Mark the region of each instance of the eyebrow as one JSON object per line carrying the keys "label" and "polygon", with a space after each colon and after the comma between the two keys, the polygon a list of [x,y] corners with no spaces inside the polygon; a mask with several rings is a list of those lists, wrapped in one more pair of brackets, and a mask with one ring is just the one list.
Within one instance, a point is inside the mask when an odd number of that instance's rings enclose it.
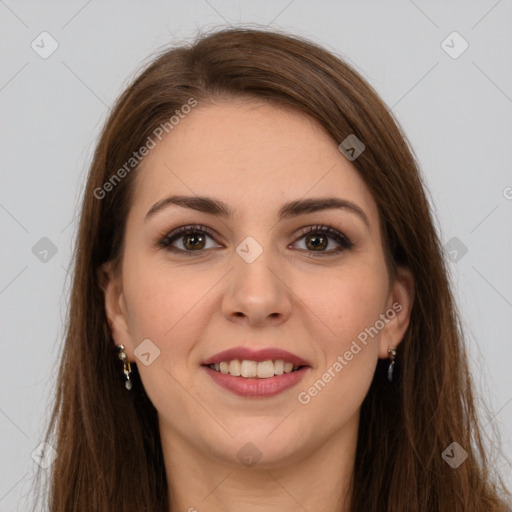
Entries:
{"label": "eyebrow", "polygon": [[[278,219],[282,220],[305,214],[332,209],[342,209],[355,214],[363,220],[365,224],[369,227],[369,221],[367,216],[363,210],[356,204],[348,200],[336,197],[327,197],[323,198],[313,198],[296,200],[283,204],[278,212]],[[182,207],[227,218],[232,218],[235,212],[225,203],[219,200],[205,196],[196,196],[174,195],[159,201],[152,206],[145,216],[146,221],[160,211],[172,205],[176,205]]]}

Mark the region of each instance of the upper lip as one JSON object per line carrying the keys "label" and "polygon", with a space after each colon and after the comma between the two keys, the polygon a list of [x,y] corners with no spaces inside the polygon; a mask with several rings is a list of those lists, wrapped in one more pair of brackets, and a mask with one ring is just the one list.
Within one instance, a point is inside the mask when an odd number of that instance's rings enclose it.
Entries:
{"label": "upper lip", "polygon": [[286,362],[291,362],[295,366],[310,366],[310,364],[307,360],[303,359],[296,355],[285,350],[276,348],[252,349],[248,347],[241,347],[243,346],[229,349],[218,353],[209,358],[202,363],[204,365],[218,364],[221,362],[225,362],[237,359],[240,360],[250,360],[258,362],[269,360],[282,360]]}

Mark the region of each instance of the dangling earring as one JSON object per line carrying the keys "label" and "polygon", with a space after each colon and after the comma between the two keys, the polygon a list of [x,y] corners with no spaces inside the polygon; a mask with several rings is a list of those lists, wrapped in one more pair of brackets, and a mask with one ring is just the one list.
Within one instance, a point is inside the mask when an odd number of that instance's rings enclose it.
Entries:
{"label": "dangling earring", "polygon": [[394,348],[390,348],[389,350],[388,348],[388,354],[390,354],[389,358],[391,362],[388,367],[387,377],[389,382],[393,382],[393,374],[395,363],[396,354],[396,350]]}
{"label": "dangling earring", "polygon": [[118,353],[118,357],[123,363],[123,371],[126,377],[125,383],[125,387],[128,391],[132,389],[132,383],[130,379],[131,367],[130,363],[127,359],[127,355],[124,351],[125,348],[123,344],[115,346]]}

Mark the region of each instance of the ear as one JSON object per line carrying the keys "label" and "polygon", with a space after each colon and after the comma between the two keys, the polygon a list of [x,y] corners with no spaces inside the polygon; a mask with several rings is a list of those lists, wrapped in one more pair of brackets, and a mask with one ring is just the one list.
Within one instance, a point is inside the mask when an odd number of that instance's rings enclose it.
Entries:
{"label": "ear", "polygon": [[130,360],[130,354],[134,349],[131,335],[130,334],[127,311],[122,286],[122,277],[120,272],[116,271],[112,262],[106,262],[98,270],[98,280],[101,288],[104,294],[106,315],[115,345],[123,344]]}
{"label": "ear", "polygon": [[385,359],[389,358],[388,349],[398,347],[404,337],[410,322],[410,317],[414,300],[414,278],[411,270],[406,267],[398,267],[396,276],[391,286],[385,315],[387,319],[386,325],[381,332],[379,347],[379,358]]}

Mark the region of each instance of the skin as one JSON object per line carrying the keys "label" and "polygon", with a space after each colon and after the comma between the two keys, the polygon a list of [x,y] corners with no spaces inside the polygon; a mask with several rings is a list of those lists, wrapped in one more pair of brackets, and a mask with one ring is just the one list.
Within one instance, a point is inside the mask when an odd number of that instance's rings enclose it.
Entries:
{"label": "skin", "polygon": [[[360,407],[372,381],[378,358],[388,358],[387,348],[399,346],[409,323],[414,281],[408,269],[401,269],[391,286],[385,262],[376,203],[352,163],[341,154],[335,142],[311,117],[255,100],[225,99],[193,109],[142,162],[126,226],[125,248],[119,273],[106,263],[102,276],[106,310],[115,343],[125,345],[128,359],[138,367],[143,384],[158,413],[167,476],[171,494],[171,511],[203,510],[216,511],[295,511],[300,508],[325,512],[348,509],[347,495],[354,465]],[[216,385],[200,365],[215,353],[238,346],[283,348],[309,361],[312,367],[298,385],[272,398],[242,398]],[[350,348],[357,335],[374,324],[396,301],[403,307],[358,353],[306,406],[298,402],[298,392],[306,391]],[[349,210],[335,208],[278,221],[276,212],[283,203],[298,199],[329,196],[347,199],[357,204],[366,214],[370,226]],[[152,205],[172,194],[210,196],[226,202],[236,213],[231,219],[172,205],[144,221]],[[205,236],[203,248],[194,250],[186,236],[174,240],[173,246],[193,254],[173,253],[156,246],[161,237],[178,227],[199,223],[212,229],[216,237]],[[356,245],[339,253],[323,254],[341,246],[332,238],[322,239],[330,245],[317,251],[300,230],[318,224],[328,225],[346,235]],[[235,249],[248,236],[252,236],[264,251],[252,264],[240,257]],[[147,338],[161,351],[148,367],[139,361],[133,351]],[[258,462],[249,468],[236,455],[250,441],[262,455]]]}

